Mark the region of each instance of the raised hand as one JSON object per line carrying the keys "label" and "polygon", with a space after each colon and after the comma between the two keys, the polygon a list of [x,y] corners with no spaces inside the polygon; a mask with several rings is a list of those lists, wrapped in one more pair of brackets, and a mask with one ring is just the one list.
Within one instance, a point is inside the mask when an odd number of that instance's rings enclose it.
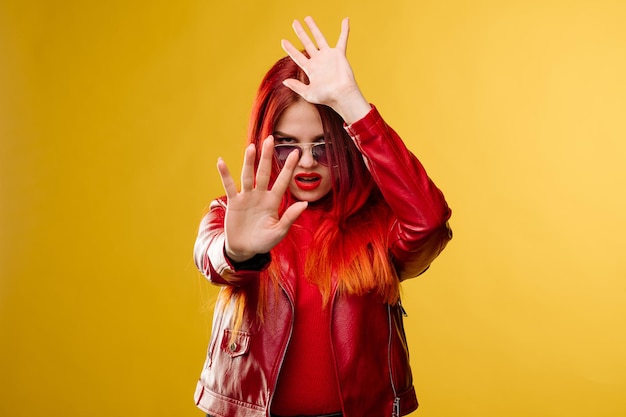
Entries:
{"label": "raised hand", "polygon": [[268,188],[269,184],[272,164],[274,139],[270,136],[263,141],[260,162],[255,176],[254,170],[255,148],[253,144],[246,147],[241,177],[241,191],[238,191],[235,183],[223,159],[218,160],[218,170],[228,199],[224,226],[225,230],[225,249],[227,254],[233,261],[240,262],[250,259],[257,254],[269,252],[287,233],[290,227],[307,206],[307,202],[296,202],[287,209],[279,219],[278,209],[298,161],[298,153],[294,152],[289,156],[271,189]]}
{"label": "raised hand", "polygon": [[283,83],[310,103],[327,105],[332,108],[343,118],[346,123],[350,124],[363,117],[372,108],[363,96],[357,84],[351,67],[346,56],[347,43],[349,31],[349,21],[346,17],[342,22],[341,32],[335,48],[329,46],[324,36],[311,17],[307,17],[304,19],[315,41],[311,40],[300,22],[296,20],[293,24],[294,31],[303,45],[308,57],[297,49],[292,43],[286,40],[282,40],[281,45],[285,51],[307,75],[309,79],[309,85],[294,79],[287,79]]}

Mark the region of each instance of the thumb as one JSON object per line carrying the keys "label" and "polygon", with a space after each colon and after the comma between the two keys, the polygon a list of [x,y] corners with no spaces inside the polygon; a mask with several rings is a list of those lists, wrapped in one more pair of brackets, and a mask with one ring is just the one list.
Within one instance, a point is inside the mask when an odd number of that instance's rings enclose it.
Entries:
{"label": "thumb", "polygon": [[300,201],[295,203],[288,207],[279,221],[280,226],[287,230],[297,219],[304,211],[308,207],[308,202],[304,201]]}

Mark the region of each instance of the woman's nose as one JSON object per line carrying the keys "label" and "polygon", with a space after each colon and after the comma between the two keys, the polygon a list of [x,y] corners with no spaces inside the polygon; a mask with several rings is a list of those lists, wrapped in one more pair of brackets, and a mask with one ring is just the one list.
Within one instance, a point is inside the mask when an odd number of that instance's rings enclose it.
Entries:
{"label": "woman's nose", "polygon": [[312,147],[310,146],[305,146],[307,147],[303,147],[301,157],[299,161],[299,165],[302,167],[310,167],[315,166],[317,162],[314,158],[312,154]]}

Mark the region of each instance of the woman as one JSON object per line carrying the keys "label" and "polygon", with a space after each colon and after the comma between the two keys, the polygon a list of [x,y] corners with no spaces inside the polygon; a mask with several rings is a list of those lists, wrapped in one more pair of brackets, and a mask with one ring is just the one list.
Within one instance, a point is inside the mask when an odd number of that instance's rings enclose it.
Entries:
{"label": "woman", "polygon": [[423,273],[452,237],[447,222],[451,214],[441,193],[429,179],[420,163],[368,102],[358,88],[345,54],[350,23],[345,18],[336,47],[332,49],[310,17],[304,19],[314,38],[315,44],[296,20],[293,27],[304,48],[302,53],[286,40],[281,43],[288,56],[275,63],[263,80],[253,109],[239,192],[223,160],[217,161],[226,196],[214,201],[201,223],[194,253],[197,268],[213,283],[222,286],[215,311],[211,341],[195,397],[197,405],[211,416],[402,416],[417,408],[403,326],[399,290],[400,281]]}

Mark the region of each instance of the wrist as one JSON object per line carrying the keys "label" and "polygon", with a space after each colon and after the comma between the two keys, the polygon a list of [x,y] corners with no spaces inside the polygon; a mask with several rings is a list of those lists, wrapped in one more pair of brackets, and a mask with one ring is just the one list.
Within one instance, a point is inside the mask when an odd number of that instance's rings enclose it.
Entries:
{"label": "wrist", "polygon": [[236,252],[231,250],[227,245],[225,245],[224,250],[224,255],[231,261],[236,263],[240,263],[245,262],[251,259],[255,256],[255,254],[251,254],[239,253]]}
{"label": "wrist", "polygon": [[229,264],[230,264],[234,271],[240,271],[244,270],[249,271],[261,271],[265,269],[269,264],[271,260],[271,257],[269,253],[256,254],[247,260],[239,261],[233,260],[227,253],[225,248],[224,250],[224,254]]}
{"label": "wrist", "polygon": [[365,117],[371,111],[371,105],[365,98],[357,87],[356,89],[341,95],[335,103],[331,106],[342,118],[347,125],[349,125]]}

